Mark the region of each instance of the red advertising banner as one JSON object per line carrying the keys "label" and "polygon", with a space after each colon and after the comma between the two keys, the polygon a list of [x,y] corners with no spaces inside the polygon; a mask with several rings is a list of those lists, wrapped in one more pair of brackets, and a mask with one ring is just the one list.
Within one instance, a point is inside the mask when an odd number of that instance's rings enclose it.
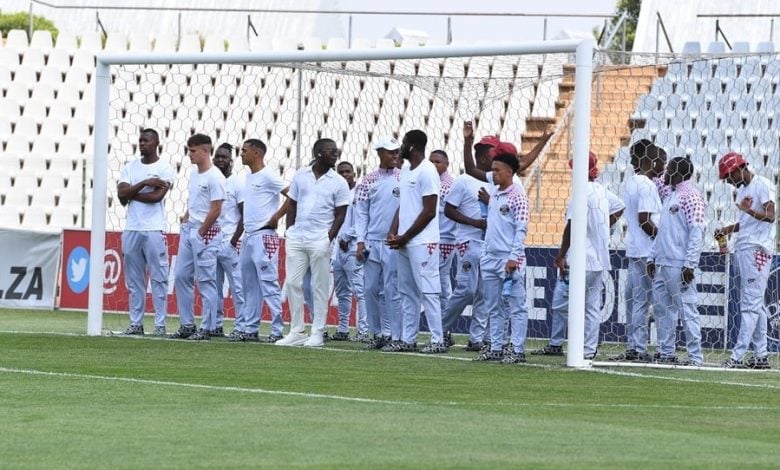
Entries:
{"label": "red advertising banner", "polygon": [[[87,309],[88,303],[89,277],[90,230],[66,229],[63,232],[62,265],[60,280],[60,298],[59,307],[65,309]],[[103,286],[105,311],[128,312],[128,292],[125,284],[120,232],[106,232],[106,240],[104,264],[104,279]],[[174,272],[179,238],[178,234],[166,234],[169,256],[168,313],[172,315],[178,314],[174,289]],[[235,318],[234,307],[227,283],[224,282],[225,296],[224,312],[227,318]],[[283,284],[285,276],[285,240],[281,240],[279,255],[279,268],[280,284]],[[335,325],[338,321],[338,311],[333,305],[329,306],[328,324]],[[147,281],[147,290],[146,309],[147,313],[154,311]],[[264,321],[270,321],[270,313],[265,305],[261,316]],[[286,301],[283,306],[283,318],[289,322],[289,313]],[[199,298],[196,294],[196,315],[200,310]]]}

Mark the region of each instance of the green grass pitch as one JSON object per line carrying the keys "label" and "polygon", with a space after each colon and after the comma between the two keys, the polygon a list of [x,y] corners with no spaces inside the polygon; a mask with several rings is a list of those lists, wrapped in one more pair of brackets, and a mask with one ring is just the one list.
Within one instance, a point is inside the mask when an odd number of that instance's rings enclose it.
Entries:
{"label": "green grass pitch", "polygon": [[[574,371],[561,366],[563,359],[533,358],[528,366],[475,363],[459,346],[445,356],[404,355],[362,351],[357,343],[330,343],[320,351],[260,344],[235,344],[222,340],[197,343],[146,338],[87,337],[85,313],[0,310],[0,467],[5,468],[504,468],[615,468],[758,467],[777,468],[780,437],[780,372],[742,372],[604,368]],[[126,316],[110,324],[125,324]]]}

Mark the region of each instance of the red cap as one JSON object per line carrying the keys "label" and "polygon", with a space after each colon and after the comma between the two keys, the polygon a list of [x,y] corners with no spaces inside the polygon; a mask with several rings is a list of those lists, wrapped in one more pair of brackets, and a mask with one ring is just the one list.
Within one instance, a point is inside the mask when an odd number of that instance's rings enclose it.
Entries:
{"label": "red cap", "polygon": [[747,162],[741,154],[734,152],[730,152],[722,157],[718,164],[719,172],[719,178],[724,179],[733,171],[743,166],[747,165]]}
{"label": "red cap", "polygon": [[[588,165],[589,171],[588,176],[590,180],[597,178],[599,174],[597,157],[591,150],[589,153],[589,167]],[[573,159],[568,161],[569,168],[573,168]]]}
{"label": "red cap", "polygon": [[[496,155],[503,154],[507,154],[512,155],[516,157],[518,153],[516,147],[512,144],[508,142],[501,142],[496,139],[496,143],[493,147],[488,154],[490,158],[494,158]],[[484,140],[487,138],[483,138],[483,142]]]}
{"label": "red cap", "polygon": [[489,136],[485,136],[475,145],[484,145],[492,147],[497,147],[500,143],[500,142],[499,138],[493,135],[487,135]]}

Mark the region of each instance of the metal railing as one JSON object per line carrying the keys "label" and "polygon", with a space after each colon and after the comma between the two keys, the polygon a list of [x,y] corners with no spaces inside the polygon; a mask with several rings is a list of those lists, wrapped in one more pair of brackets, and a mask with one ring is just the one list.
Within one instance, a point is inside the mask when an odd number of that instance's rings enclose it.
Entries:
{"label": "metal railing", "polygon": [[776,13],[756,13],[750,14],[728,13],[717,13],[697,14],[696,18],[716,18],[715,33],[716,40],[717,42],[718,31],[720,30],[719,19],[724,18],[770,18],[769,36],[767,41],[773,41],[774,23],[776,18],[780,18],[780,12]]}
{"label": "metal railing", "polygon": [[658,56],[660,52],[659,48],[660,34],[658,33],[662,32],[668,48],[670,53],[674,53],[674,51],[669,36],[662,18],[660,12],[656,11],[656,40],[655,47],[656,61],[658,60]]}
{"label": "metal railing", "polygon": [[[177,41],[181,41],[182,29],[181,12],[240,13],[247,13],[246,35],[247,41],[253,36],[260,37],[251,18],[251,14],[284,14],[307,15],[311,14],[324,15],[348,15],[348,25],[347,40],[348,46],[352,47],[353,25],[353,16],[381,16],[385,15],[402,16],[419,16],[442,17],[446,18],[447,44],[451,44],[453,37],[452,17],[469,17],[478,18],[483,17],[543,18],[542,40],[547,40],[548,18],[604,18],[606,23],[617,16],[610,14],[581,14],[547,13],[491,12],[435,11],[403,11],[381,10],[331,10],[299,9],[243,8],[177,7],[155,6],[136,6],[109,4],[96,4],[87,6],[68,4],[56,4],[41,0],[31,0],[29,8],[29,34],[31,38],[33,31],[33,16],[34,4],[54,9],[77,10],[95,10],[96,18],[96,30],[100,30],[105,34],[106,30],[100,19],[100,11],[112,10],[131,11],[168,11],[178,12],[177,31]],[[605,23],[602,36],[607,28]]]}

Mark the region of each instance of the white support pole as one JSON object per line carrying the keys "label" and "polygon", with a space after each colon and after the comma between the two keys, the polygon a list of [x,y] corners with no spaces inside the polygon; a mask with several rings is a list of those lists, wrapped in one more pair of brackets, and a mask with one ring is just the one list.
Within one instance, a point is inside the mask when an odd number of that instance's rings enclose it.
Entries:
{"label": "white support pole", "polygon": [[587,219],[587,185],[590,121],[592,73],[592,58],[594,45],[591,40],[585,40],[576,48],[574,139],[572,186],[572,195],[570,199],[572,207],[570,255],[569,288],[568,338],[567,366],[581,368],[591,366],[584,359],[584,320]]}
{"label": "white support pole", "polygon": [[92,219],[90,246],[88,313],[88,335],[95,336],[102,333],[105,240],[107,185],[108,113],[110,85],[110,66],[98,59],[95,77],[95,112],[94,149]]}

